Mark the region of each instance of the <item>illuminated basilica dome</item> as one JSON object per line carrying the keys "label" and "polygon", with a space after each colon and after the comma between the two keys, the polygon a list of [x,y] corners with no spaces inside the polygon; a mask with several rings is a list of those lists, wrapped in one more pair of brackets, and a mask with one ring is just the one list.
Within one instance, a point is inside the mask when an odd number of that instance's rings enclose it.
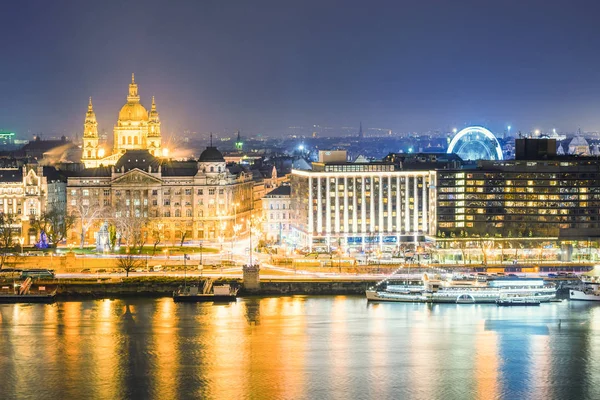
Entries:
{"label": "illuminated basilica dome", "polygon": [[82,161],[89,167],[104,165],[114,165],[121,155],[128,150],[148,150],[151,155],[158,157],[162,155],[161,124],[154,97],[152,99],[152,105],[150,113],[141,103],[133,73],[129,89],[126,104],[120,109],[117,122],[114,128],[113,150],[110,156],[105,144],[100,144],[97,129],[97,121],[89,116],[93,114],[91,99],[84,127],[84,141]]}
{"label": "illuminated basilica dome", "polygon": [[118,118],[120,122],[129,121],[148,121],[148,113],[144,106],[139,103],[127,103],[120,110]]}

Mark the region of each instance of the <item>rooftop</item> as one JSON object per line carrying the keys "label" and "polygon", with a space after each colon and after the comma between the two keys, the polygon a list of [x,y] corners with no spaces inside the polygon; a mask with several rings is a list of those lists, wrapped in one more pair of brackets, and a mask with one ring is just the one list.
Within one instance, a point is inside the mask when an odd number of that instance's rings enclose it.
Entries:
{"label": "rooftop", "polygon": [[280,196],[290,196],[291,194],[291,186],[287,185],[282,185],[271,191],[265,195],[265,197]]}

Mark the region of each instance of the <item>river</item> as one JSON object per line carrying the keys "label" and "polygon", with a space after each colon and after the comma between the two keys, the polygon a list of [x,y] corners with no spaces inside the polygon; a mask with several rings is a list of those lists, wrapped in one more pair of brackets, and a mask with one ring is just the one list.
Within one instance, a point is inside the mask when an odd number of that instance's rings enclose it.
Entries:
{"label": "river", "polygon": [[600,304],[569,302],[546,304],[536,307],[498,307],[491,305],[368,304],[363,297],[319,297],[291,296],[270,298],[243,298],[230,305],[196,304],[174,304],[171,298],[59,302],[53,305],[0,305],[0,399],[185,399],[189,398],[254,399],[600,399]]}

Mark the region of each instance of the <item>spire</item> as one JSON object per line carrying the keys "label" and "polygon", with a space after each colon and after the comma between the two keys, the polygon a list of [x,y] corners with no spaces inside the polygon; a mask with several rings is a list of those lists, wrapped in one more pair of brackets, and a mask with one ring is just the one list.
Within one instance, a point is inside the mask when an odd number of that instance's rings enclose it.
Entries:
{"label": "spire", "polygon": [[93,98],[89,97],[88,107],[84,122],[84,138],[98,138],[97,126],[97,122],[95,114],[93,108],[92,99]]}
{"label": "spire", "polygon": [[96,117],[93,108],[92,99],[93,98],[89,97],[88,109],[87,110],[85,121],[88,122],[96,123]]}
{"label": "spire", "polygon": [[139,98],[137,85],[135,82],[134,78],[134,74],[132,72],[132,81],[129,86],[129,93],[127,99],[128,103],[139,103],[140,98]]}
{"label": "spire", "polygon": [[364,136],[362,126],[362,121],[360,121],[359,127],[359,131],[358,136],[359,138],[363,138]]}
{"label": "spire", "polygon": [[237,138],[235,144],[235,146],[236,150],[241,151],[243,147],[243,143],[241,139],[241,135],[239,129],[237,132]]}
{"label": "spire", "polygon": [[213,147],[213,135],[211,131],[210,136],[210,147]]}
{"label": "spire", "polygon": [[149,122],[153,124],[158,124],[159,122],[159,115],[156,107],[155,98],[156,97],[152,96],[152,103],[150,112],[149,117]]}

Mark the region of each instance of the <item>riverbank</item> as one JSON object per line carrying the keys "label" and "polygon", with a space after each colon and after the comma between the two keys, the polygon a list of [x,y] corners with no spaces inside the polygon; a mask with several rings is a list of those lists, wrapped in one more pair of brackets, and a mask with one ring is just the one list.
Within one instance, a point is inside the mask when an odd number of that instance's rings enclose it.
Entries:
{"label": "riverbank", "polygon": [[[91,278],[61,279],[53,281],[36,281],[33,286],[34,291],[40,286],[45,291],[52,291],[56,288],[57,300],[96,298],[153,297],[170,297],[175,290],[184,285],[197,285],[202,286],[207,278],[184,279],[180,277],[146,277],[112,278]],[[296,280],[276,279],[262,280],[258,289],[250,290],[244,288],[242,280],[234,278],[219,278],[214,281],[214,285],[229,284],[240,288],[238,295],[243,297],[252,296],[318,295],[364,295],[366,289],[372,286],[377,282],[376,277],[372,280],[344,279],[314,279]],[[559,286],[558,298],[567,298],[569,284],[565,282]],[[0,283],[4,287],[10,287],[11,282]]]}
{"label": "riverbank", "polygon": [[[44,285],[49,290],[57,289],[57,299],[98,298],[143,297],[158,297],[171,296],[176,289],[184,285],[203,285],[205,278],[187,280],[177,277],[134,277],[130,278],[102,279],[71,279],[54,282],[49,281],[36,283],[36,285]],[[373,285],[375,280],[371,281],[348,279],[327,280],[323,279],[315,280],[262,280],[259,289],[251,290],[245,289],[240,279],[218,279],[213,284],[218,285],[224,283],[239,286],[239,296],[292,295],[362,295],[368,287]]]}

